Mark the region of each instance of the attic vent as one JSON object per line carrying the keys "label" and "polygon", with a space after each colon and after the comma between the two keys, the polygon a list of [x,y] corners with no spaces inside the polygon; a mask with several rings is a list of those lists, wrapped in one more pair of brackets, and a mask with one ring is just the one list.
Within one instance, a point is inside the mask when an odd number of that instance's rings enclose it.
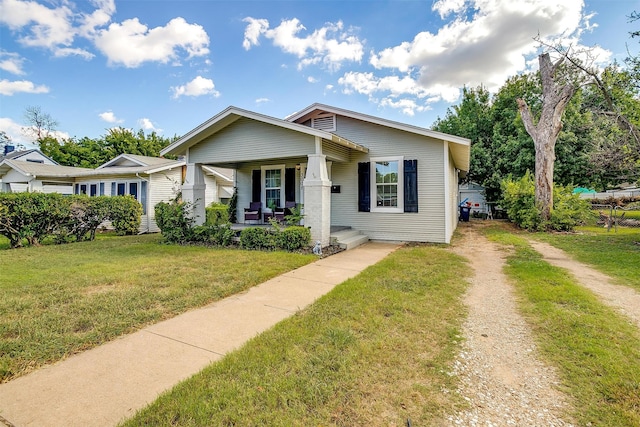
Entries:
{"label": "attic vent", "polygon": [[336,131],[336,118],[334,114],[329,116],[324,116],[313,118],[311,124],[312,128],[325,131]]}

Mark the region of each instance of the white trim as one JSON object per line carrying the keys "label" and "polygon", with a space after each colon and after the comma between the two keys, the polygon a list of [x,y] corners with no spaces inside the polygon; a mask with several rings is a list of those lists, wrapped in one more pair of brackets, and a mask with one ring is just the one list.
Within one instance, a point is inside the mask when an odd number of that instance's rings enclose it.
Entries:
{"label": "white trim", "polygon": [[[404,156],[392,156],[388,157],[374,157],[370,158],[370,212],[387,213],[404,213]],[[381,207],[377,206],[377,188],[378,184],[376,181],[376,162],[398,162],[397,202],[397,207]]]}

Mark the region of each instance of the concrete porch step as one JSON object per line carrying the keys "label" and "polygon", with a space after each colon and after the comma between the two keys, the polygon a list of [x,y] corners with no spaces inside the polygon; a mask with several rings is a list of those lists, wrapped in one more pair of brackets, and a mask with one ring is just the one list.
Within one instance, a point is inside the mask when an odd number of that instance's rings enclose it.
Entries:
{"label": "concrete porch step", "polygon": [[352,249],[368,241],[369,237],[361,233],[361,231],[349,228],[333,233],[331,233],[330,238],[331,243],[339,245],[342,249],[348,250]]}

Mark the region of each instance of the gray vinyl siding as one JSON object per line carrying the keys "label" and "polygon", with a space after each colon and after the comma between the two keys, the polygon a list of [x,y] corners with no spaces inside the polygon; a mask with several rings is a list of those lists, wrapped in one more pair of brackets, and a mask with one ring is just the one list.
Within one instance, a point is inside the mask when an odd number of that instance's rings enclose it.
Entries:
{"label": "gray vinyl siding", "polygon": [[[331,204],[331,226],[349,226],[362,231],[374,240],[417,241],[446,243],[447,239],[446,234],[446,208],[447,198],[445,192],[445,151],[443,141],[428,138],[398,130],[339,116],[337,122],[337,134],[369,148],[369,154],[351,152],[351,163],[334,162],[332,168],[332,185],[341,185],[341,193],[332,193]],[[418,159],[418,213],[396,213],[358,212],[357,175],[357,162],[367,162],[372,157],[402,156],[406,159]]]}
{"label": "gray vinyl siding", "polygon": [[211,137],[200,142],[189,149],[188,163],[233,163],[280,158],[300,157],[315,152],[315,140],[313,136],[252,120],[244,118],[240,119],[215,134]]}
{"label": "gray vinyl siding", "polygon": [[448,154],[447,172],[449,176],[448,185],[448,192],[449,214],[446,219],[448,222],[446,241],[446,243],[450,243],[453,233],[457,227],[458,223],[458,196],[459,192],[458,187],[458,174],[454,166],[454,162],[447,145],[446,147]]}
{"label": "gray vinyl siding", "polygon": [[350,156],[351,150],[344,146],[334,143],[328,141],[324,141],[322,147],[322,154],[327,155],[327,160],[332,161],[346,162],[350,160]]}

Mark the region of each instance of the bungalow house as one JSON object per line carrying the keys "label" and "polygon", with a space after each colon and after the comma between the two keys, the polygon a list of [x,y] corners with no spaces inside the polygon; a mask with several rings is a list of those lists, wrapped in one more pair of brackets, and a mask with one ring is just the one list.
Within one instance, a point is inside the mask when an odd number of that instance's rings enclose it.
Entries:
{"label": "bungalow house", "polygon": [[[0,162],[0,192],[55,192],[63,194],[86,194],[90,196],[100,196],[131,195],[142,204],[143,211],[140,232],[159,232],[154,216],[154,206],[159,202],[172,200],[180,191],[185,170],[185,160],[176,160],[128,154],[122,154],[95,169],[64,166],[59,165],[37,150],[29,150],[30,154],[8,156]],[[207,185],[205,200],[207,205],[213,202],[225,201],[231,197],[233,191],[232,170],[208,167],[204,169]],[[30,151],[37,151],[38,155]]]}
{"label": "bungalow house", "polygon": [[124,195],[131,195],[142,204],[143,211],[140,228],[140,232],[158,232],[159,229],[155,221],[154,206],[161,201],[168,201],[174,198],[180,190],[182,179],[184,161],[128,154],[122,154],[94,169],[90,169],[75,176],[73,194],[87,194],[91,196],[105,195],[109,196]]}
{"label": "bungalow house", "polygon": [[12,146],[7,145],[4,149],[3,155],[0,155],[0,192],[38,191],[47,193],[56,192],[64,194],[72,194],[72,188],[68,175],[73,169],[66,169],[37,149],[32,149],[20,151],[14,151]]}
{"label": "bungalow house", "polygon": [[245,208],[256,207],[285,206],[285,202],[295,202],[304,206],[304,224],[311,228],[312,238],[325,246],[330,243],[332,229],[350,227],[375,240],[435,242],[449,243],[457,224],[458,210],[458,177],[469,169],[470,143],[468,139],[321,104],[314,104],[284,120],[230,106],[162,150],[161,154],[185,155],[186,161],[186,175],[182,190],[184,199],[193,203],[196,220],[201,224],[204,220],[204,204],[206,189],[203,167],[234,168],[237,193],[237,218],[243,222]]}

